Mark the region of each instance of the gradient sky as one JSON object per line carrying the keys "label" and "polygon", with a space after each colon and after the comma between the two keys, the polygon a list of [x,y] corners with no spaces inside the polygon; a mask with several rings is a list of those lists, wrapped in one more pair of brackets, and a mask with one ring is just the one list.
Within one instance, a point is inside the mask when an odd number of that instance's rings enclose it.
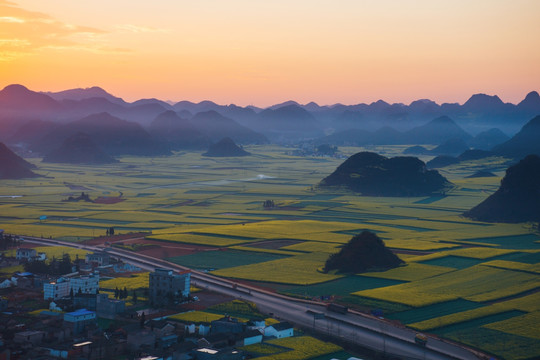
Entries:
{"label": "gradient sky", "polygon": [[418,98],[429,98],[438,102],[464,102],[474,93],[498,94],[505,102],[520,102],[529,91],[540,90],[540,0],[287,0],[152,0],[99,0],[85,1],[63,0],[0,0],[0,87],[13,83],[20,83],[36,91],[57,91],[69,88],[99,86],[129,101],[152,97],[168,100],[212,100],[219,103],[264,106],[292,99],[302,103],[314,101],[320,104],[372,102],[379,99],[407,103]]}

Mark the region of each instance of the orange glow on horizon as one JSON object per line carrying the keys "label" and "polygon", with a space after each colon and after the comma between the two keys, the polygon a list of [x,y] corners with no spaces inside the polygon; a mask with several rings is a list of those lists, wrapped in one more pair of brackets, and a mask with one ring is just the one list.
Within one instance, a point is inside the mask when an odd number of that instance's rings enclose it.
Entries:
{"label": "orange glow on horizon", "polygon": [[474,93],[498,94],[503,101],[517,103],[540,84],[540,47],[536,46],[540,33],[540,24],[535,17],[540,11],[540,2],[531,0],[465,1],[446,2],[422,0],[412,2],[367,0],[361,2],[349,0],[312,2],[307,0],[262,2],[242,0],[226,2],[211,0],[189,3],[166,0],[154,2],[118,0],[112,3],[101,0],[90,2],[74,2],[66,0],[0,0],[0,87],[19,82],[35,91],[57,91],[71,88],[98,86],[129,101],[152,97],[173,101],[186,100],[196,101],[209,100],[224,104],[265,106],[292,99],[302,103],[313,101],[322,104],[370,102],[380,100],[408,103],[416,99],[429,98],[437,102],[464,102]]}

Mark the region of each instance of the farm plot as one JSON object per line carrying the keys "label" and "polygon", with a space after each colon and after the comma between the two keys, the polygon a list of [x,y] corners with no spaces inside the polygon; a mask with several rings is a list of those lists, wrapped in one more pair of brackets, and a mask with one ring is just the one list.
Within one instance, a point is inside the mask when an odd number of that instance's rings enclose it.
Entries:
{"label": "farm plot", "polygon": [[100,281],[100,288],[105,289],[111,290],[115,290],[116,288],[121,289],[127,288],[127,290],[132,290],[141,288],[148,287],[149,283],[149,272],[143,272],[134,274],[129,277],[119,277]]}
{"label": "farm plot", "polygon": [[[314,357],[332,353],[342,350],[342,348],[334,344],[326,342],[307,336],[301,336],[297,337],[293,337],[269,340],[265,343],[291,349],[287,351],[273,354],[269,356],[260,357],[261,360],[296,360],[309,359]],[[251,347],[247,346],[242,349],[250,352]],[[252,349],[256,350],[257,348]]]}
{"label": "farm plot", "polygon": [[222,251],[216,250],[218,251],[209,251],[199,252],[195,254],[181,256],[169,258],[167,260],[177,264],[196,269],[206,270],[223,269],[234,267],[241,267],[253,264],[269,262],[284,258],[284,256],[270,253],[264,253],[240,251],[232,250]]}
{"label": "farm plot", "polygon": [[258,281],[302,285],[320,283],[336,279],[342,277],[342,275],[325,274],[318,271],[323,266],[328,254],[310,253],[312,254],[304,254],[276,260],[242,266],[227,268],[211,272],[215,275],[231,278]]}
{"label": "farm plot", "polygon": [[534,275],[516,271],[492,268],[488,266],[477,265],[472,267],[447,273],[437,276],[404,284],[383,288],[355,292],[356,295],[400,303],[416,307],[429,305],[440,302],[454,300],[461,298],[473,301],[490,301],[521,293],[540,287],[540,279]]}

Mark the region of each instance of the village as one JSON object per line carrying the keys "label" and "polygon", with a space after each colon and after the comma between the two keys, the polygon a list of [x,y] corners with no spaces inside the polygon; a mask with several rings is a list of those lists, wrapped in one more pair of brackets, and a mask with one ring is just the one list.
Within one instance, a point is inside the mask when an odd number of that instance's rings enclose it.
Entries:
{"label": "village", "polygon": [[[294,343],[311,346],[311,357],[340,352],[340,347],[305,335],[288,322],[281,322],[258,312],[254,304],[192,287],[190,271],[177,272],[173,270],[158,268],[148,274],[148,282],[144,288],[130,291],[125,288],[106,289],[99,283],[105,279],[123,279],[142,270],[114,258],[106,251],[91,253],[71,261],[69,256],[53,260],[29,247],[18,247],[14,258],[0,254],[0,269],[7,269],[22,265],[27,269],[39,269],[47,263],[62,267],[69,261],[69,271],[56,274],[26,271],[15,271],[10,277],[0,278],[0,360],[21,359],[142,359],[146,360],[177,359],[222,359],[231,360],[264,357],[277,353],[291,352],[288,358],[296,358]],[[287,345],[278,342],[289,338],[294,340]]]}

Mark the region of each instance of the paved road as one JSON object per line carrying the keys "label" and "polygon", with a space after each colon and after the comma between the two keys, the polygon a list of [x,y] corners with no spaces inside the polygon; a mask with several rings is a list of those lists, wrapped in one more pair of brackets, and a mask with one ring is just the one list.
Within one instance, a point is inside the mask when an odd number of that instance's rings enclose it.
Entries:
{"label": "paved road", "polygon": [[[274,317],[288,321],[298,326],[306,328],[368,348],[388,353],[404,359],[441,360],[451,359],[470,360],[477,360],[483,355],[454,343],[430,337],[425,348],[414,343],[415,331],[404,327],[400,327],[381,319],[363,314],[350,312],[346,314],[341,314],[327,311],[323,305],[311,301],[296,299],[243,285],[238,285],[231,281],[213,276],[202,272],[192,270],[192,283],[196,286],[256,303],[259,309],[265,313],[272,313]],[[106,248],[109,253],[144,269],[153,271],[155,267],[164,267],[179,270],[186,270],[187,268],[163,260],[132,252],[113,248]],[[74,243],[28,237],[24,237],[25,241],[43,244],[68,246],[95,251],[99,251],[105,248],[97,246],[87,246],[81,243]],[[313,313],[324,314],[324,318],[315,319]]]}

